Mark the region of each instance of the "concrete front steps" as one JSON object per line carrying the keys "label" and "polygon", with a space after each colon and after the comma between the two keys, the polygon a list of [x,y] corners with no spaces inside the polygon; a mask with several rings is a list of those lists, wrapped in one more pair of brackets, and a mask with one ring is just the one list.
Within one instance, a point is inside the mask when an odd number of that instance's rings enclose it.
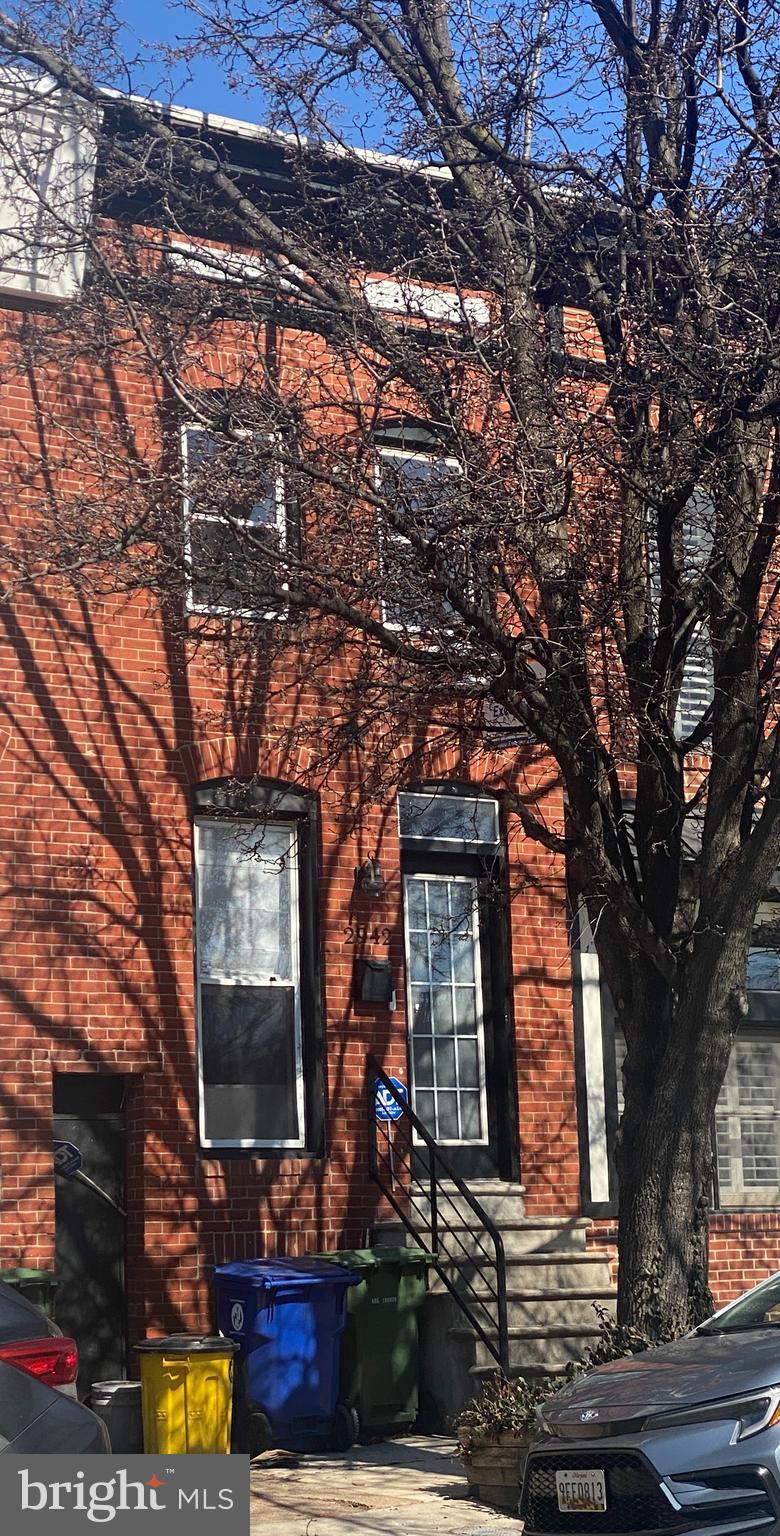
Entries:
{"label": "concrete front steps", "polygon": [[[500,1231],[505,1248],[511,1376],[532,1380],[561,1377],[569,1363],[580,1359],[584,1351],[598,1341],[600,1323],[593,1304],[612,1314],[615,1308],[608,1254],[586,1248],[586,1235],[592,1223],[586,1218],[525,1217],[521,1186],[473,1183],[469,1188]],[[421,1329],[422,1396],[424,1415],[432,1426],[450,1421],[497,1368],[493,1357],[475,1331],[436,1270],[431,1270]],[[493,1248],[464,1199],[451,1187],[439,1201],[439,1260],[444,1273],[458,1291],[462,1289],[490,1339],[497,1338],[492,1322],[496,1312],[486,1286],[494,1284],[495,1269],[483,1252]],[[427,1247],[430,1243],[430,1227],[419,1232]],[[484,1298],[491,1309],[483,1313],[476,1300]],[[390,1229],[384,1228],[381,1240],[391,1240]],[[415,1216],[420,1223],[422,1201]],[[426,1227],[431,1211],[425,1206]]]}

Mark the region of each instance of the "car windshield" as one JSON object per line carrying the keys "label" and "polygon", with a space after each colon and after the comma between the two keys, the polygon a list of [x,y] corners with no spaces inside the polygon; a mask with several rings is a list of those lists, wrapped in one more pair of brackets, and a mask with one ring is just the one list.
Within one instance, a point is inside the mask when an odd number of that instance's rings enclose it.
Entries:
{"label": "car windshield", "polygon": [[699,1332],[710,1333],[721,1333],[741,1331],[759,1328],[780,1326],[780,1273],[738,1301],[710,1322],[703,1325]]}

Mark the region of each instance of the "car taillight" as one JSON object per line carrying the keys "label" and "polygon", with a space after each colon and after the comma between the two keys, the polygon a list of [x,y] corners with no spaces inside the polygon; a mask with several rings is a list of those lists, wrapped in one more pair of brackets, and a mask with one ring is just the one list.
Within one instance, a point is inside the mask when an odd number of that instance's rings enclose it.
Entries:
{"label": "car taillight", "polygon": [[21,1369],[51,1386],[62,1386],[72,1384],[76,1379],[78,1372],[78,1350],[75,1340],[65,1337],[48,1337],[43,1339],[17,1340],[0,1343],[0,1359]]}

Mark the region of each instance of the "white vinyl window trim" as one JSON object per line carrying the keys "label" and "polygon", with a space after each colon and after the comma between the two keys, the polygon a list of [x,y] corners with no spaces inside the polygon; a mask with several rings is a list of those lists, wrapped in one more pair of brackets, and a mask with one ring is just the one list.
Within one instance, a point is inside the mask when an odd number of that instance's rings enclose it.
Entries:
{"label": "white vinyl window trim", "polygon": [[[463,466],[459,460],[453,457],[430,451],[408,450],[398,447],[381,447],[375,467],[375,485],[378,493],[382,495],[382,464],[392,460],[404,463],[411,461],[439,465],[462,474]],[[379,509],[379,538],[380,574],[384,576],[389,564],[388,557],[394,548],[411,548],[411,541],[396,529],[388,527]],[[381,605],[382,622],[387,630],[412,634],[426,634],[429,627],[425,624],[388,617],[393,608],[382,598]],[[452,633],[445,629],[444,633]]]}
{"label": "white vinyl window trim", "polygon": [[[479,917],[476,895],[477,883],[474,877],[420,872],[406,875],[404,879],[404,927],[406,972],[407,1022],[409,1049],[409,1075],[413,1106],[417,1087],[423,1092],[432,1091],[428,1086],[416,1084],[415,1071],[413,1017],[413,985],[411,975],[410,946],[409,889],[412,882],[429,883],[465,884],[472,886],[475,892],[471,924],[471,937],[474,968],[474,994],[479,1085],[481,1137],[467,1139],[436,1137],[437,1142],[444,1146],[476,1147],[489,1145],[489,1135],[486,1070],[484,1018]],[[451,1037],[434,1035],[432,1019],[431,1024],[431,1042]],[[452,1038],[456,1043],[455,1053],[456,1073],[458,1060],[457,1047],[458,1034],[454,1032]],[[414,1144],[423,1144],[416,1130],[413,1135]]]}
{"label": "white vinyl window trim", "polygon": [[[780,1029],[760,1026],[753,1029],[742,1028],[735,1039],[715,1115],[719,1209],[737,1209],[773,1208],[780,1204]],[[619,1030],[615,1036],[618,1118],[623,1115],[622,1069],[626,1053],[625,1039]],[[762,1062],[770,1068],[768,1076],[756,1070]]]}
{"label": "white vinyl window trim", "polygon": [[[286,862],[290,875],[290,975],[280,984],[292,987],[294,998],[295,1061],[295,1097],[299,1135],[295,1138],[212,1138],[206,1134],[206,1086],[203,1069],[204,1048],[201,998],[202,984],[271,986],[277,981],[276,975],[262,969],[228,974],[206,969],[202,962],[201,926],[202,922],[202,871],[201,826],[212,818],[200,817],[194,822],[195,918],[198,1107],[200,1144],[206,1148],[263,1149],[302,1149],[306,1145],[305,1089],[303,1058],[303,1027],[301,997],[300,914],[300,888],[298,854],[298,829],[294,823],[268,822],[276,830],[288,830],[290,835]],[[254,837],[261,824],[236,818],[227,823],[237,834],[243,826]]]}
{"label": "white vinyl window trim", "polygon": [[[208,430],[197,423],[186,423],[181,430],[181,453],[184,482],[183,510],[185,553],[185,568],[187,572],[187,612],[200,616],[277,620],[285,616],[282,608],[266,609],[243,608],[196,601],[194,596],[192,577],[192,525],[197,522],[228,526],[232,524],[252,528],[251,519],[232,518],[228,520],[216,510],[195,511],[189,492],[189,437],[199,432],[209,436]],[[286,494],[283,474],[279,468],[274,477],[275,525],[278,532],[280,549],[285,550],[287,542]],[[269,441],[277,442],[273,433],[263,434]]]}

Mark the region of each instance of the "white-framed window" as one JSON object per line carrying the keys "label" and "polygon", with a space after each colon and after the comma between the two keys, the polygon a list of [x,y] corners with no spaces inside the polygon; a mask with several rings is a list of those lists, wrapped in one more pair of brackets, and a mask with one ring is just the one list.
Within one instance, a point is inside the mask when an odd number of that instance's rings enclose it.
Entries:
{"label": "white-framed window", "polygon": [[[398,527],[392,527],[380,515],[380,568],[382,579],[382,620],[387,627],[416,634],[446,630],[454,615],[446,599],[436,597],[427,584],[418,551]],[[400,447],[380,447],[376,469],[377,490],[402,510],[405,519],[429,538],[435,537],[447,499],[447,487],[453,477],[462,475],[462,466],[457,459],[432,451],[412,450]],[[458,554],[453,530],[449,527],[445,535],[448,557]],[[463,580],[468,581],[468,561],[464,544],[463,559]]]}
{"label": "white-framed window", "polygon": [[741,1029],[734,1044],[716,1112],[716,1140],[720,1206],[776,1205],[780,1200],[780,1032],[771,1029],[751,1030]]}
{"label": "white-framed window", "polygon": [[[684,664],[675,720],[675,733],[678,738],[685,738],[695,729],[711,705],[714,695],[714,665],[710,634],[706,622],[701,621],[691,635]],[[715,510],[711,497],[703,488],[694,492],[684,511],[682,534],[685,558],[685,576],[687,580],[700,580],[705,572],[713,549]],[[650,541],[649,562],[649,575],[652,605],[656,613],[660,599],[660,577],[658,549],[655,534]]]}
{"label": "white-framed window", "polygon": [[297,824],[203,817],[195,820],[196,936],[200,1137],[203,1147],[303,1149],[306,1141],[301,996],[301,953],[298,836]]}
{"label": "white-framed window", "polygon": [[[716,1108],[715,1131],[719,1201],[721,1208],[771,1207],[780,1204],[780,1025],[743,1024],[733,1045],[729,1063]],[[749,953],[746,980],[749,1000],[751,992],[780,993],[780,950],[753,948]],[[615,1035],[618,1117],[623,1113],[622,1069],[626,1053],[625,1039],[619,1030]]]}
{"label": "white-framed window", "polygon": [[[225,450],[214,435],[198,424],[188,424],[182,430],[182,455],[185,491],[184,502],[185,559],[188,576],[188,609],[193,613],[220,617],[277,618],[284,616],[278,600],[264,604],[259,592],[256,604],[252,595],[251,569],[253,558],[261,570],[260,557],[269,552],[283,552],[287,544],[286,498],[283,474],[272,462],[263,474],[253,460],[245,497],[241,491],[241,443],[229,444]],[[240,487],[224,504],[216,504],[214,490],[216,458],[224,452],[227,483]],[[271,446],[275,440],[272,434],[259,434]],[[241,570],[248,573],[245,584],[240,578]]]}

